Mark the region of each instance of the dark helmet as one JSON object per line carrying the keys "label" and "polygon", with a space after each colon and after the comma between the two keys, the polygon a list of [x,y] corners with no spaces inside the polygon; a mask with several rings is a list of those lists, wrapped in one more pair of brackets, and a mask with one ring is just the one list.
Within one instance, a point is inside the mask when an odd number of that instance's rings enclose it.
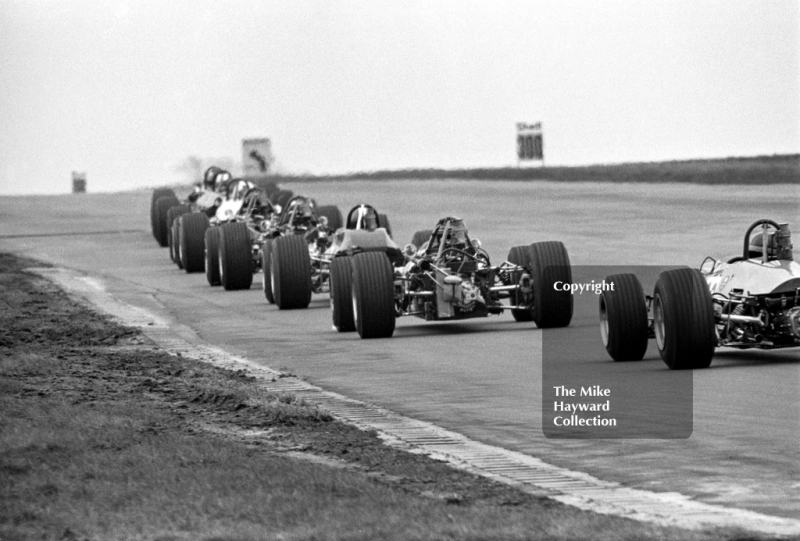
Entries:
{"label": "dark helmet", "polygon": [[217,174],[220,170],[220,168],[216,166],[211,166],[205,170],[203,181],[203,187],[208,190],[213,190],[215,186],[215,178]]}

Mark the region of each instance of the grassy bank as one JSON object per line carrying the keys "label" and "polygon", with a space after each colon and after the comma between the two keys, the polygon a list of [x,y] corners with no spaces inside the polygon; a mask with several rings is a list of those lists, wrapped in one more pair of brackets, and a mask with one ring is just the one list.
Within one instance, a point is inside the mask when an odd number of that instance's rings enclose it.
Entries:
{"label": "grassy bank", "polygon": [[742,539],[740,531],[691,532],[587,513],[453,469],[440,462],[383,445],[379,438],[333,420],[327,413],[290,395],[263,392],[252,378],[161,352],[136,331],[119,325],[74,302],[48,282],[23,270],[37,263],[0,255],[0,437],[0,539],[106,540],[111,539],[195,540],[304,539]]}
{"label": "grassy bank", "polygon": [[728,184],[734,185],[751,184],[800,184],[800,154],[750,157],[634,163],[564,167],[523,167],[452,169],[411,169],[383,171],[359,172],[345,175],[327,176],[277,176],[269,178],[278,182],[306,182],[338,180],[454,179],[469,180],[544,180],[564,182],[578,182],[582,181],[609,182],[661,183]]}

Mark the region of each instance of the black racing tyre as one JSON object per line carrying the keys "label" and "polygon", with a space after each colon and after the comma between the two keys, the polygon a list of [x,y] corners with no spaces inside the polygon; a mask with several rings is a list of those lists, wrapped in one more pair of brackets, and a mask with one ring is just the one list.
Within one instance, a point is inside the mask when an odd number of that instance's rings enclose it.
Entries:
{"label": "black racing tyre", "polygon": [[205,271],[205,232],[209,225],[209,219],[206,213],[189,213],[179,217],[180,222],[179,229],[179,241],[181,262],[184,269],[187,273],[200,272]]}
{"label": "black racing tyre", "polygon": [[568,254],[564,245],[559,241],[536,242],[529,246],[529,258],[532,270],[534,301],[533,318],[539,328],[549,328],[564,327],[570,324],[573,312],[573,298],[570,291],[557,291],[554,286],[558,282],[571,284],[571,268]]}
{"label": "black racing tyre", "polygon": [[604,346],[614,361],[635,361],[642,360],[648,347],[648,324],[646,300],[640,281],[634,274],[627,273],[612,275],[605,278],[605,282],[613,285],[613,290],[602,291],[599,300],[599,311],[601,335]]}
{"label": "black racing tyre", "polygon": [[395,328],[396,318],[394,302],[394,279],[392,266],[386,254],[382,252],[361,252],[352,257],[352,298],[354,322],[359,335],[362,339],[373,338],[387,338],[392,336]]}
{"label": "black racing tyre", "polygon": [[[528,246],[515,246],[510,249],[508,256],[508,261],[516,265],[523,266],[530,266],[530,250]],[[517,322],[529,322],[534,320],[534,312],[532,308],[528,310],[524,309],[511,309],[512,315]],[[512,305],[524,304],[524,301],[517,291],[510,291],[510,301]],[[516,283],[521,277],[521,273],[513,273]]]}
{"label": "black racing tyre", "polygon": [[205,233],[205,248],[204,252],[205,258],[205,271],[208,282],[210,286],[217,286],[221,285],[220,277],[219,248],[219,235],[220,227],[208,227]]}
{"label": "black racing tyre", "polygon": [[286,203],[291,199],[294,194],[291,190],[286,190],[282,189],[273,193],[271,197],[271,202],[274,204],[280,205],[281,207],[285,207]]}
{"label": "black racing tyre", "polygon": [[178,259],[178,231],[175,223],[178,217],[190,211],[189,205],[176,205],[169,208],[165,216],[165,227],[168,234],[168,242],[170,258],[171,260],[180,266]]}
{"label": "black racing tyre", "polygon": [[[151,226],[153,235],[161,247],[166,247],[168,242],[166,232],[163,227],[166,211],[173,206],[178,205],[179,201],[172,190],[167,188],[160,188],[153,191],[151,198],[150,212]],[[164,203],[160,206],[156,203],[163,197],[167,198]]]}
{"label": "black racing tyre", "polygon": [[652,308],[656,341],[662,359],[670,369],[697,369],[710,367],[717,341],[712,299],[706,282],[701,273],[694,269],[682,268],[662,272],[656,282],[652,304]]}
{"label": "black racing tyre", "polygon": [[181,205],[176,197],[172,196],[165,196],[157,200],[155,206],[155,218],[156,222],[154,230],[154,233],[158,235],[157,239],[161,247],[165,247],[169,246],[169,242],[170,224],[167,217],[168,212],[171,208]]}
{"label": "black racing tyre", "polygon": [[272,287],[271,257],[272,245],[273,239],[265,239],[262,249],[262,268],[263,272],[262,279],[262,288],[264,292],[266,300],[271,304],[275,303]]}
{"label": "black racing tyre", "polygon": [[318,206],[313,210],[318,219],[323,216],[328,220],[328,227],[335,231],[342,227],[343,221],[342,214],[338,206],[332,205],[326,205],[322,206]]}
{"label": "black racing tyre", "polygon": [[235,290],[248,289],[252,286],[253,274],[253,262],[251,254],[251,244],[249,230],[244,222],[230,222],[219,227],[219,257],[220,281],[225,290]]}
{"label": "black racing tyre", "polygon": [[170,237],[170,254],[173,261],[178,267],[180,269],[182,269],[182,263],[180,259],[179,246],[179,231],[180,223],[177,219],[172,222]]}
{"label": "black racing tyre", "polygon": [[421,230],[414,233],[412,237],[411,244],[415,246],[418,249],[422,247],[422,245],[430,239],[432,234],[432,230]]}
{"label": "black racing tyre", "polygon": [[378,213],[378,227],[382,227],[386,229],[388,235],[391,239],[393,236],[391,225],[388,216],[385,214]]}
{"label": "black racing tyre", "polygon": [[302,235],[289,235],[275,238],[271,245],[271,283],[274,300],[279,309],[288,309],[307,308],[311,299],[311,266],[308,245]]}
{"label": "black racing tyre", "polygon": [[340,332],[352,332],[356,330],[353,312],[352,281],[352,260],[350,256],[342,256],[333,258],[330,267],[330,302],[332,314],[333,326]]}

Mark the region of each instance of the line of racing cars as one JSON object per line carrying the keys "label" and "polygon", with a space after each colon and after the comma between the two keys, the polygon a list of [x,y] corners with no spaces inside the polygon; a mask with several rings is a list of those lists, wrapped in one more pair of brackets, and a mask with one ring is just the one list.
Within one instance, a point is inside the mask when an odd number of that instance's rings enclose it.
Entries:
{"label": "line of racing cars", "polygon": [[[397,317],[412,316],[428,321],[460,320],[501,314],[508,310],[517,322],[535,322],[538,328],[568,327],[574,311],[571,291],[554,288],[554,283],[571,283],[572,273],[567,249],[559,240],[512,247],[505,261],[494,265],[478,239],[471,238],[463,219],[445,215],[430,229],[417,231],[402,249],[394,240],[388,216],[366,203],[357,204],[344,216],[336,205],[320,205],[312,198],[283,190],[273,183],[258,185],[211,166],[198,186],[181,202],[170,188],[154,189],[151,201],[152,233],[161,247],[168,247],[172,261],[188,273],[205,272],[208,283],[228,290],[251,289],[254,274],[262,274],[262,288],[266,301],[282,310],[308,308],[313,293],[329,293],[333,326],[339,332],[357,332],[361,338],[391,338]],[[607,353],[616,361],[642,360],[650,338],[654,338],[660,355],[670,369],[708,368],[717,346],[767,349],[800,346],[800,265],[793,260],[790,227],[770,220],[759,220],[746,230],[743,254],[720,259],[706,258],[700,269],[682,268],[661,272],[652,295],[645,295],[635,274],[616,274],[605,279],[617,287],[601,292],[599,306],[600,334]]]}

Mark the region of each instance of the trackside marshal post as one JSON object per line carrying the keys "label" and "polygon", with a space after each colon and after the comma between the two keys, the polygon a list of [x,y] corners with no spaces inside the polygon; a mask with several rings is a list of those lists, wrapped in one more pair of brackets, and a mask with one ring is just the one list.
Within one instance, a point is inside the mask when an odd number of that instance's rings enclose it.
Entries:
{"label": "trackside marshal post", "polygon": [[530,124],[522,122],[517,122],[517,146],[518,166],[521,166],[523,161],[540,161],[542,166],[544,165],[542,127],[541,122]]}

